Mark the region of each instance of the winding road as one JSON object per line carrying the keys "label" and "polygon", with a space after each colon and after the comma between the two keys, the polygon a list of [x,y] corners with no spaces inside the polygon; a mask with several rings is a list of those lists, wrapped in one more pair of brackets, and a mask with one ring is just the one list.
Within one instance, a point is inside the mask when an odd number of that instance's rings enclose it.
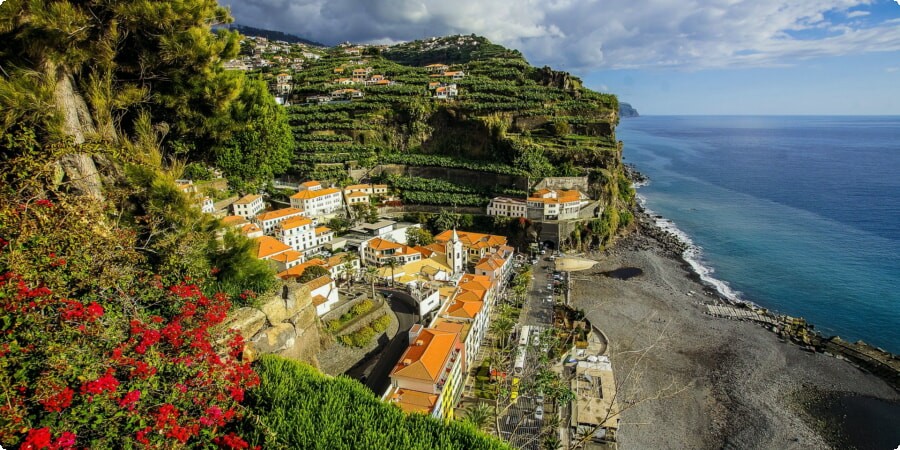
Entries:
{"label": "winding road", "polygon": [[362,382],[378,396],[382,395],[389,385],[389,374],[398,361],[403,352],[409,345],[408,330],[419,320],[417,303],[413,297],[401,290],[382,288],[378,291],[387,297],[391,309],[398,319],[399,326],[397,334],[391,341],[370,359],[346,372],[347,375]]}

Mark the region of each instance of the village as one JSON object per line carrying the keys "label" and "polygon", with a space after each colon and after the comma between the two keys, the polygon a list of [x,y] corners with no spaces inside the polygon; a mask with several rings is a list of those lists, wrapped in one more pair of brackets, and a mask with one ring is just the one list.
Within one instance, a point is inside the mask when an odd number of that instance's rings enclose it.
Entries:
{"label": "village", "polygon": [[[386,401],[404,410],[446,420],[472,415],[472,409],[493,410],[489,430],[522,448],[538,448],[549,436],[564,443],[587,434],[603,445],[614,445],[617,422],[612,369],[605,353],[605,341],[567,307],[568,272],[554,268],[554,261],[563,256],[548,242],[515,249],[506,237],[451,228],[433,235],[421,225],[375,214],[378,205],[397,198],[398,192],[386,184],[329,185],[313,180],[300,183],[276,182],[282,190],[293,191],[286,206],[264,194],[252,194],[216,202],[201,192],[208,183],[178,180],[177,185],[204,212],[216,215],[228,229],[254,240],[257,258],[269,262],[281,279],[300,283],[308,289],[320,323],[342,346],[371,348],[388,323],[386,302],[405,302],[415,322],[400,326],[392,341],[403,341],[392,361],[377,361],[386,373],[369,370],[361,379]],[[595,216],[594,203],[579,188],[562,189],[539,188],[526,198],[495,197],[484,211],[487,216],[527,217],[548,223],[564,223],[581,215]],[[335,221],[347,220],[350,226],[339,234],[327,226]],[[537,185],[555,187],[562,180],[547,179]]]}

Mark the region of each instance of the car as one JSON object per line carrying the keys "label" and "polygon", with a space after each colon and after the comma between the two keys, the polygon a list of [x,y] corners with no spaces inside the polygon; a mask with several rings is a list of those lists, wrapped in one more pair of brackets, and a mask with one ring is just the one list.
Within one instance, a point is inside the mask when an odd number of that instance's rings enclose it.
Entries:
{"label": "car", "polygon": [[544,412],[543,407],[542,405],[538,405],[536,409],[535,408],[534,418],[538,420],[542,420],[544,416]]}
{"label": "car", "polygon": [[546,254],[546,250],[542,249],[540,253],[542,254],[540,255],[542,255]]}
{"label": "car", "polygon": [[547,289],[550,290],[554,289],[553,288],[553,285],[548,283],[547,285]]}

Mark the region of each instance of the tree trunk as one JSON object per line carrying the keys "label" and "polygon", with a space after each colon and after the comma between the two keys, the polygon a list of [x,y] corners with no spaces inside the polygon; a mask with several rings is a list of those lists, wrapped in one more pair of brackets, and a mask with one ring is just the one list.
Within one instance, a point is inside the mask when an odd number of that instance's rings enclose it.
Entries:
{"label": "tree trunk", "polygon": [[[87,104],[82,95],[76,90],[71,73],[63,66],[57,66],[52,63],[47,63],[47,73],[55,75],[56,85],[54,93],[56,105],[60,112],[63,120],[62,127],[62,132],[73,139],[75,144],[82,144],[90,137],[95,136],[97,132]],[[66,155],[57,163],[65,174],[65,180],[74,191],[101,201],[104,199],[101,179],[93,159],[89,154],[79,152]]]}

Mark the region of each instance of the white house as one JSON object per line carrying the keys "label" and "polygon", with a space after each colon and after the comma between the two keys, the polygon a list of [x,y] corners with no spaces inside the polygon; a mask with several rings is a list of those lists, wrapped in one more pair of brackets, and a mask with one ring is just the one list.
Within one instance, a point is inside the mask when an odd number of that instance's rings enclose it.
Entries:
{"label": "white house", "polygon": [[311,217],[318,217],[336,213],[343,208],[343,200],[340,189],[334,188],[322,188],[318,182],[306,182],[301,185],[301,190],[290,197],[290,202],[292,207],[304,210],[306,216]]}
{"label": "white house", "polygon": [[338,301],[339,299],[337,286],[332,278],[328,276],[322,276],[305,284],[310,290],[313,305],[315,305],[317,315],[320,317],[329,312]]}
{"label": "white house", "polygon": [[527,217],[527,205],[525,199],[520,199],[505,197],[496,197],[492,199],[487,207],[487,215],[492,216],[521,217]]}
{"label": "white house", "polygon": [[296,215],[281,222],[275,229],[275,235],[277,238],[297,251],[303,252],[309,248],[314,247],[315,237],[313,229],[314,225],[312,220],[301,215]]}
{"label": "white house", "polygon": [[421,253],[405,244],[400,244],[377,237],[364,242],[360,247],[363,261],[366,265],[382,265],[388,263],[391,259],[399,266],[415,261],[419,261],[422,257]]}
{"label": "white house", "polygon": [[234,214],[248,219],[254,217],[264,209],[264,203],[261,195],[246,195],[233,203]]}
{"label": "white house", "polygon": [[531,218],[545,220],[564,220],[577,218],[581,208],[589,203],[588,197],[583,193],[577,190],[556,190],[542,189],[533,193],[527,200],[528,217]]}
{"label": "white house", "polygon": [[296,208],[290,207],[277,210],[260,213],[254,219],[254,223],[261,227],[264,233],[268,234],[274,231],[277,225],[283,221],[292,217],[302,216],[303,211]]}

